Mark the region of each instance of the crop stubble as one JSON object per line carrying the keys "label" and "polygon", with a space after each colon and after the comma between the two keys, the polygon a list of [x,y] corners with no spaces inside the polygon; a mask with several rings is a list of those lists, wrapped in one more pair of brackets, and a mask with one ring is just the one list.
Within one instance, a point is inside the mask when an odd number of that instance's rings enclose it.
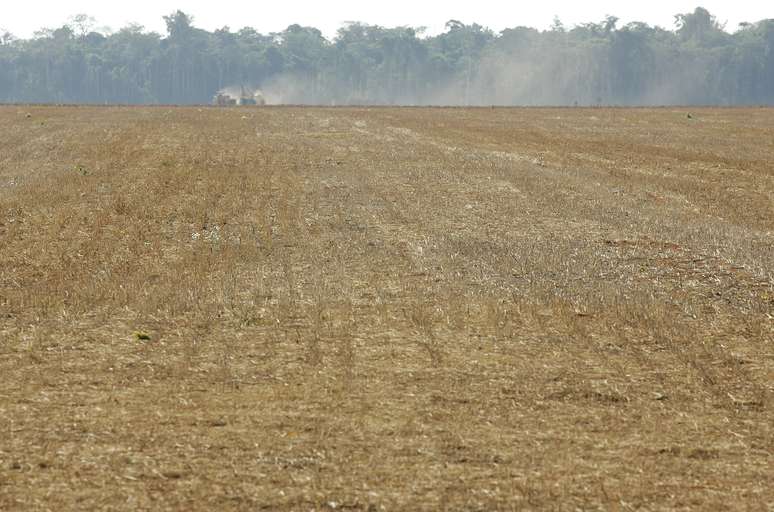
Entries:
{"label": "crop stubble", "polygon": [[0,509],[416,509],[773,509],[774,464],[774,111],[762,109],[676,111],[668,109],[262,109],[2,107],[0,116]]}

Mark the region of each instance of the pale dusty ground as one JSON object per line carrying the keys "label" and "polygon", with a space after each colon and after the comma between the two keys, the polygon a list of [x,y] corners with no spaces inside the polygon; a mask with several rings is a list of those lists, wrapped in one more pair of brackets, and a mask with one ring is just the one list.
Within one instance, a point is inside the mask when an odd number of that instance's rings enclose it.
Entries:
{"label": "pale dusty ground", "polygon": [[4,107],[0,109],[0,474],[0,510],[315,510],[516,510],[521,509],[774,510],[774,109],[692,111],[604,109],[303,109],[34,108]]}

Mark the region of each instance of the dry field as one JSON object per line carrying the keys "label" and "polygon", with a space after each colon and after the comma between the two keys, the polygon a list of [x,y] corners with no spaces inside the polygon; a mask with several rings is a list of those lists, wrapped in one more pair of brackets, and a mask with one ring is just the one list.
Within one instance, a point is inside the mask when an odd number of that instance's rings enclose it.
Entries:
{"label": "dry field", "polygon": [[2,107],[0,122],[0,510],[372,510],[774,510],[774,109],[684,110],[566,109],[262,109]]}

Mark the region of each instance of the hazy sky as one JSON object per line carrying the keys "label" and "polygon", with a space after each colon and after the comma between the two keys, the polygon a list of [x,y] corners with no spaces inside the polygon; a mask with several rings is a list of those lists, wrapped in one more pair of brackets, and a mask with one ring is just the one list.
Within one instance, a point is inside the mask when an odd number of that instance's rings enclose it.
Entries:
{"label": "hazy sky", "polygon": [[98,25],[117,29],[131,22],[137,22],[149,29],[164,33],[162,16],[178,9],[192,15],[196,26],[210,30],[228,25],[235,30],[249,25],[264,33],[280,31],[293,23],[318,27],[330,38],[345,21],[359,21],[386,26],[408,25],[428,27],[430,33],[439,33],[448,19],[458,19],[466,23],[477,22],[496,30],[523,25],[546,29],[557,14],[567,26],[590,21],[601,21],[606,14],[617,15],[623,22],[642,21],[671,29],[674,14],[691,11],[698,5],[704,6],[733,32],[741,21],[756,21],[766,18],[774,18],[774,0],[660,0],[638,1],[604,0],[571,1],[567,0],[450,0],[435,2],[416,0],[392,0],[380,1],[358,0],[293,0],[236,2],[222,2],[209,0],[27,0],[0,0],[0,26],[20,37],[28,37],[40,27],[56,28],[64,24],[74,14],[85,13],[95,17]]}

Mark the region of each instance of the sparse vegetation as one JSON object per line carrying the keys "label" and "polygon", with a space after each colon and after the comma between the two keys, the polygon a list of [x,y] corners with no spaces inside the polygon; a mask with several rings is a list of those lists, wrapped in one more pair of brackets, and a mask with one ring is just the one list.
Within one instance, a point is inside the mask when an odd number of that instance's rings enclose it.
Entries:
{"label": "sparse vegetation", "polygon": [[771,509],[774,458],[774,111],[763,109],[681,111],[608,109],[297,109],[127,108],[2,107],[0,111],[0,416],[0,510],[86,509],[139,510],[283,509],[288,510]]}

